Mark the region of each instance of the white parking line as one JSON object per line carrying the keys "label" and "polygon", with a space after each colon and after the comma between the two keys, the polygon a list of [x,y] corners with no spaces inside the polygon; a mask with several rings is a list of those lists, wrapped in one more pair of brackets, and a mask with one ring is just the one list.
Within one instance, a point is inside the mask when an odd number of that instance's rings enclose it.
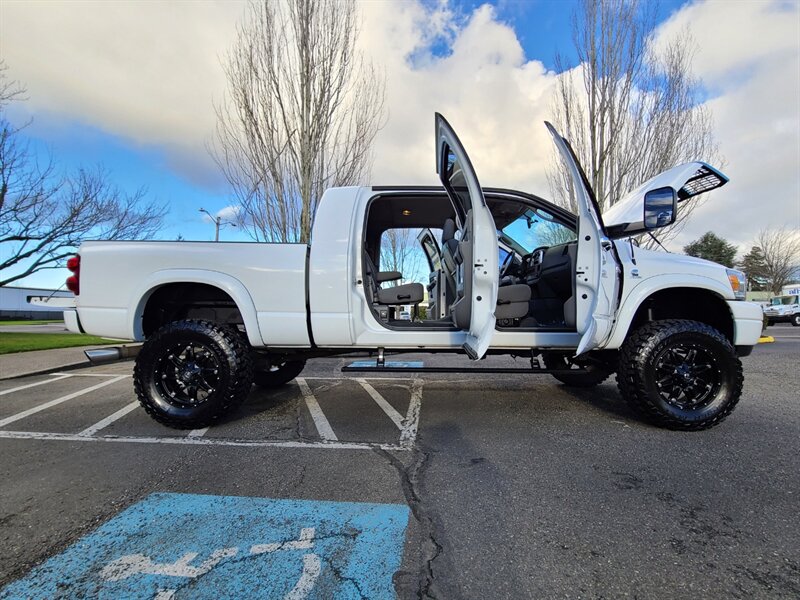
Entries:
{"label": "white parking line", "polygon": [[13,388],[0,392],[0,396],[12,393],[18,391],[42,385],[50,383],[61,380],[72,376],[69,374],[57,374],[59,375],[50,379]]}
{"label": "white parking line", "polygon": [[389,417],[402,432],[403,427],[403,417],[392,405],[387,402],[383,396],[379,393],[363,378],[356,378],[355,380],[362,386],[378,405]]}
{"label": "white parking line", "polygon": [[296,380],[313,420],[319,435],[323,440],[332,441],[337,441],[338,439],[321,409],[315,397],[306,382],[305,378],[297,377]]}
{"label": "white parking line", "polygon": [[107,426],[121,418],[139,406],[139,401],[134,401],[126,406],[79,433],[80,436],[90,436],[107,427]]}
{"label": "white parking line", "polygon": [[411,396],[408,411],[404,421],[403,428],[401,432],[400,441],[401,447],[408,449],[412,447],[416,439],[419,424],[422,398],[423,380],[417,379],[412,382]]}
{"label": "white parking line", "polygon": [[64,402],[88,393],[117,382],[130,376],[128,375],[121,375],[113,378],[90,387],[61,397],[21,412],[1,420],[0,421],[0,427],[2,427],[31,415],[52,407]]}
{"label": "white parking line", "polygon": [[208,432],[209,428],[210,427],[206,427],[204,428],[196,429],[192,430],[187,433],[187,437],[192,438],[197,438],[202,437]]}
{"label": "white parking line", "polygon": [[115,377],[119,376],[119,373],[83,373],[79,372],[67,373],[60,373],[54,373],[57,375],[67,375],[73,377],[104,377],[106,378],[111,377]]}
{"label": "white parking line", "polygon": [[87,442],[108,442],[154,444],[185,445],[214,446],[258,447],[329,449],[360,450],[371,450],[375,448],[379,448],[390,451],[396,451],[409,450],[409,448],[394,444],[356,442],[322,441],[317,442],[303,441],[249,440],[217,438],[159,437],[129,436],[82,436],[78,434],[51,433],[45,432],[10,431],[0,430],[0,439],[30,439],[54,441]]}

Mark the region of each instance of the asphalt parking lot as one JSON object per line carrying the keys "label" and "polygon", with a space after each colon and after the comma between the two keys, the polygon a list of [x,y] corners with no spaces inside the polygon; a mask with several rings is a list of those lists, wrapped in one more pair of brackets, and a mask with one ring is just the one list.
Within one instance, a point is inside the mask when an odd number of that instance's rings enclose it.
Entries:
{"label": "asphalt parking lot", "polygon": [[[245,406],[224,423],[205,430],[176,431],[158,425],[134,402],[130,362],[2,381],[0,389],[0,597],[92,597],[103,593],[136,598],[269,597],[531,598],[672,597],[797,598],[800,594],[800,534],[797,527],[800,492],[800,328],[780,325],[768,329],[777,341],[759,346],[745,362],[745,390],[738,409],[718,428],[698,433],[670,432],[645,424],[623,404],[612,379],[594,390],[568,390],[547,375],[346,375],[339,370],[354,359],[321,359],[310,362],[300,379],[274,392],[255,389]],[[402,359],[443,365],[448,358],[421,355]]]}

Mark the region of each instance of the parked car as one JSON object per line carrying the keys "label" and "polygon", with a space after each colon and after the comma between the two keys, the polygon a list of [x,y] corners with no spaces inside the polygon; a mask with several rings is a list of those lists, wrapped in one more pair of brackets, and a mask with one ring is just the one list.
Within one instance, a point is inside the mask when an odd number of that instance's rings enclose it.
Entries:
{"label": "parked car", "polygon": [[[468,156],[451,126],[437,113],[435,121],[436,168],[443,187],[374,186],[327,189],[315,217],[311,244],[168,242],[85,242],[70,263],[76,307],[64,314],[70,330],[144,342],[135,364],[134,387],[143,407],[158,421],[176,428],[204,427],[235,408],[248,395],[252,382],[271,388],[297,377],[308,358],[368,350],[379,354],[374,369],[389,369],[382,361],[385,352],[451,352],[479,360],[488,353],[529,357],[532,373],[550,373],[567,385],[592,387],[615,373],[622,396],[660,426],[685,430],[709,428],[724,419],[739,401],[743,378],[739,356],[750,353],[762,329],[762,309],[744,300],[744,274],[701,259],[638,248],[631,238],[673,223],[682,204],[698,194],[724,185],[729,179],[707,163],[693,162],[672,168],[640,186],[601,215],[591,187],[568,142],[546,123],[571,178],[577,204],[576,215],[528,192],[481,187]],[[429,301],[425,319],[393,319],[394,307],[419,304],[425,295],[422,283],[384,286],[404,275],[380,269],[380,243],[385,232],[395,228],[442,230],[442,237],[420,236],[430,266]],[[506,250],[499,265],[499,243]]]}

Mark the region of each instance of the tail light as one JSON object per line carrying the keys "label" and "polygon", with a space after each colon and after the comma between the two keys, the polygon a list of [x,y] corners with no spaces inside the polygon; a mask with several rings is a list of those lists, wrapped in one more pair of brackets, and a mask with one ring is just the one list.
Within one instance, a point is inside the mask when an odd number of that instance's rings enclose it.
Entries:
{"label": "tail light", "polygon": [[66,267],[74,274],[66,279],[66,285],[67,289],[77,296],[80,292],[80,284],[79,280],[80,276],[80,255],[76,255],[68,259]]}

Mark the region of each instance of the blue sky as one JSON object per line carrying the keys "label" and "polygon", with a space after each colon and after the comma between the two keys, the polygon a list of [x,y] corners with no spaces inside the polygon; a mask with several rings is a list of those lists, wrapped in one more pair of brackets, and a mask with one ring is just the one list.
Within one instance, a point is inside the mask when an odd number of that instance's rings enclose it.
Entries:
{"label": "blue sky", "polygon": [[[127,3],[102,6],[87,2],[64,5],[5,3],[0,24],[0,54],[7,62],[10,76],[27,85],[29,99],[9,112],[15,121],[34,120],[24,133],[42,156],[51,154],[63,169],[102,164],[121,188],[132,191],[144,185],[149,197],[170,207],[161,239],[213,240],[214,228],[197,210],[202,207],[215,213],[232,203],[226,185],[204,148],[213,130],[212,99],[218,100],[223,88],[218,60],[230,44],[240,5],[216,2],[191,4]],[[389,183],[432,183],[430,124],[433,110],[442,110],[461,133],[485,185],[500,183],[542,193],[544,152],[508,144],[513,157],[531,155],[530,165],[493,158],[514,133],[538,144],[544,139],[540,124],[547,114],[544,92],[552,82],[556,50],[573,60],[569,0],[496,1],[490,10],[475,0],[445,4],[427,1],[398,4],[374,3],[367,6],[365,33],[385,64],[389,88],[389,122],[378,138],[374,181]],[[798,59],[796,28],[778,32],[775,7],[797,13],[785,3],[685,3],[673,0],[659,4],[659,21],[696,23],[700,34],[698,65],[717,111],[723,153],[743,169],[748,162],[730,123],[743,114],[770,115],[769,127],[786,130],[788,143],[796,142],[797,93],[792,88],[778,108],[771,97],[760,98],[761,105],[741,105],[749,85],[758,90],[781,78],[775,55],[791,67]],[[509,90],[475,90],[471,98],[464,87],[455,97],[446,90],[432,90],[447,71],[455,77],[482,69],[508,86]],[[60,286],[65,273],[51,271],[29,277],[24,284]],[[741,224],[754,220],[746,213],[723,234],[747,238]],[[529,112],[507,104],[515,93],[538,105]],[[452,35],[437,35],[430,23],[443,14]],[[428,65],[408,66],[408,55],[420,51],[430,56]],[[797,179],[790,179],[778,191],[790,201],[797,192]],[[248,239],[230,226],[220,234],[224,240]],[[757,189],[757,175],[740,174],[740,179]],[[765,125],[754,123],[751,141]],[[476,114],[485,120],[472,128]],[[795,157],[790,152],[783,162],[790,164]],[[537,123],[528,135],[528,120]],[[709,224],[720,220],[709,212]],[[741,187],[741,197],[753,196]],[[498,114],[490,114],[495,102]]]}

